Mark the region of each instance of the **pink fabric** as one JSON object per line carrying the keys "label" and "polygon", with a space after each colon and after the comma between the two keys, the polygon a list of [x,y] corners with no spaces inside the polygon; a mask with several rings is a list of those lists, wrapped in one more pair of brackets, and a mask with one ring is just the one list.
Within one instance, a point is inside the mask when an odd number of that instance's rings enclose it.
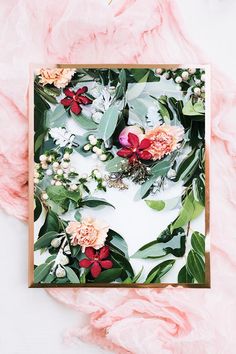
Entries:
{"label": "pink fabric", "polygon": [[[21,219],[27,220],[27,191],[26,187],[27,159],[27,94],[29,74],[28,62],[57,63],[162,63],[203,63],[209,60],[206,54],[202,53],[200,48],[194,46],[180,25],[185,21],[178,13],[178,1],[136,0],[113,0],[110,5],[104,0],[63,0],[59,1],[47,0],[36,1],[24,0],[9,0],[1,3],[0,20],[1,25],[0,102],[1,109],[0,120],[1,124],[0,135],[0,198],[2,208]],[[49,291],[52,296],[75,309],[88,314],[88,324],[82,328],[76,328],[67,333],[67,339],[78,338],[94,343],[118,353],[151,354],[155,353],[168,354],[234,354],[236,345],[236,289],[235,276],[236,264],[235,251],[236,241],[235,237],[236,221],[235,215],[236,193],[236,142],[235,138],[236,122],[236,96],[224,94],[227,90],[235,91],[235,84],[220,76],[223,81],[217,81],[219,74],[213,67],[212,118],[211,174],[211,183],[212,289],[175,289],[169,288],[161,290],[71,289],[53,289]]]}

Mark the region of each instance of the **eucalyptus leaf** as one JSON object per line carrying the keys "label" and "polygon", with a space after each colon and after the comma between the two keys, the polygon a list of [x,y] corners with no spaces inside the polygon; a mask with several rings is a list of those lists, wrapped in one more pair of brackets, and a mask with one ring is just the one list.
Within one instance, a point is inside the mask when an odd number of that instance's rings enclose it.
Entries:
{"label": "eucalyptus leaf", "polygon": [[72,112],[71,111],[71,115],[74,120],[78,123],[80,127],[86,130],[96,130],[98,127],[98,125],[91,119],[82,114],[78,115],[76,115]]}
{"label": "eucalyptus leaf", "polygon": [[65,268],[67,277],[72,284],[76,284],[81,282],[80,281],[77,275],[73,269],[67,266],[63,267]]}
{"label": "eucalyptus leaf", "polygon": [[108,108],[103,115],[99,124],[97,133],[97,137],[102,139],[105,141],[106,141],[111,137],[115,130],[118,122],[119,108],[116,106],[112,106]]}
{"label": "eucalyptus leaf", "polygon": [[34,247],[34,251],[44,248],[49,246],[52,240],[57,237],[58,233],[59,232],[54,231],[50,231],[48,232],[42,236],[35,242]]}
{"label": "eucalyptus leaf", "polygon": [[114,268],[110,269],[102,271],[100,275],[96,278],[94,280],[95,283],[109,283],[114,281],[118,279],[120,276],[122,272],[122,269],[120,268]]}
{"label": "eucalyptus leaf", "polygon": [[146,204],[152,209],[158,211],[162,211],[171,210],[177,207],[177,206],[179,202],[179,197],[174,198],[170,199],[163,201],[165,200],[145,200]]}
{"label": "eucalyptus leaf", "polygon": [[123,165],[127,164],[127,160],[121,157],[117,156],[112,159],[108,161],[105,163],[105,167],[108,172],[119,172],[121,169]]}
{"label": "eucalyptus leaf", "polygon": [[85,206],[93,208],[95,207],[104,206],[109,206],[115,209],[115,208],[112,204],[108,203],[105,199],[101,199],[92,197],[87,197],[86,199],[85,197],[81,203],[81,206]]}
{"label": "eucalyptus leaf", "polygon": [[39,234],[39,238],[47,232],[51,231],[55,231],[59,232],[60,228],[60,227],[57,215],[52,211],[50,209],[47,214],[44,223],[40,229]]}
{"label": "eucalyptus leaf", "polygon": [[42,206],[41,202],[37,196],[33,197],[35,198],[35,202],[34,215],[34,221],[37,221],[40,216],[42,212]]}
{"label": "eucalyptus leaf", "polygon": [[45,263],[38,266],[36,268],[34,271],[34,283],[38,283],[40,282],[47,276],[54,264],[54,262],[49,262],[51,263]]}

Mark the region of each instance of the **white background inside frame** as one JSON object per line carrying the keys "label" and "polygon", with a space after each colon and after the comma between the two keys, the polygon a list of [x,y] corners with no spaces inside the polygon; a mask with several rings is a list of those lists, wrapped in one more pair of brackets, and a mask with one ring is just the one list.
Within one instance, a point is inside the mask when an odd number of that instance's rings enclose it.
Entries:
{"label": "white background inside frame", "polygon": [[[138,201],[134,201],[134,197],[140,186],[126,180],[129,188],[121,191],[113,188],[107,188],[107,192],[98,191],[92,196],[103,198],[116,207],[114,209],[108,206],[93,208],[84,207],[81,211],[82,216],[91,216],[106,221],[112,229],[119,233],[126,241],[128,245],[129,256],[133,255],[143,245],[156,239],[159,234],[176,218],[179,212],[179,207],[175,209],[160,212],[150,209],[143,200]],[[158,259],[135,259],[131,258],[130,261],[136,275],[143,266],[144,268],[142,274],[138,281],[140,283],[144,282],[151,269],[165,260],[171,259],[175,259],[176,261],[173,267],[161,280],[162,283],[177,283],[178,272],[186,263],[186,259],[188,251],[191,247],[190,242],[191,231],[198,231],[205,234],[205,214],[204,212],[197,218],[191,222],[191,228],[190,235],[187,239],[185,256],[181,257],[176,257],[171,254]],[[90,174],[93,169],[98,168],[102,173],[105,172],[104,163],[97,158],[95,154],[85,157],[76,152],[71,155],[71,164],[79,174]],[[183,100],[183,96],[172,81],[163,79],[158,83],[151,83],[148,88],[157,89],[156,96],[167,95]],[[157,192],[154,196],[149,196],[145,199],[165,200],[178,197],[181,198],[183,188],[181,182],[177,183],[169,183],[164,191]],[[72,118],[68,118],[67,127],[72,133],[80,135],[85,133]],[[44,262],[49,255],[48,251],[42,254],[37,250],[34,254],[34,263],[38,265]],[[34,236],[36,241],[39,230],[43,223],[45,217],[43,213],[35,223],[34,228]],[[63,217],[67,220],[73,219],[73,214],[65,213]],[[92,83],[82,83],[90,88]],[[89,109],[87,105],[83,112]],[[130,124],[135,124],[135,122],[130,122]],[[187,100],[186,96],[183,101]]]}

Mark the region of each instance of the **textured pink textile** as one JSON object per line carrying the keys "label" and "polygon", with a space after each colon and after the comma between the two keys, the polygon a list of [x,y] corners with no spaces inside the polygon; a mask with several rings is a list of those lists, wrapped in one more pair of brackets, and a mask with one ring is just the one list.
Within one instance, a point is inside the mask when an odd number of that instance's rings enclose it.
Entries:
{"label": "textured pink textile", "polygon": [[[178,14],[178,1],[136,0],[113,0],[110,6],[106,0],[70,0],[52,1],[8,0],[1,3],[0,20],[1,28],[0,45],[1,49],[0,76],[0,125],[0,202],[3,209],[21,219],[27,220],[27,192],[26,188],[27,172],[27,96],[29,73],[28,63],[161,63],[202,63],[209,61],[207,55],[193,45],[181,26],[184,21]],[[67,339],[78,337],[118,353],[153,354],[234,354],[236,345],[236,284],[235,280],[236,260],[235,254],[236,240],[235,234],[236,226],[235,210],[236,200],[236,141],[235,137],[236,125],[236,97],[224,93],[229,90],[236,93],[235,84],[222,78],[222,82],[216,80],[220,74],[213,70],[212,115],[211,182],[212,289],[175,289],[169,288],[161,290],[69,289],[54,289],[49,291],[51,295],[74,309],[88,314],[88,324],[82,328],[76,328],[67,333]]]}

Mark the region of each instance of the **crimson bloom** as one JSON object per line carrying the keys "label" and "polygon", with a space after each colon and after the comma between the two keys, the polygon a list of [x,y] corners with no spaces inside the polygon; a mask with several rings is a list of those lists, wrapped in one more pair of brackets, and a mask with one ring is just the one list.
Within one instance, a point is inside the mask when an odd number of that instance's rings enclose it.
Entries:
{"label": "crimson bloom", "polygon": [[149,160],[152,158],[152,154],[148,151],[144,150],[149,148],[151,144],[151,140],[145,138],[139,142],[139,137],[133,133],[129,133],[128,136],[128,141],[130,145],[129,147],[124,147],[117,152],[117,155],[121,157],[129,158],[130,163],[134,162],[140,158],[141,159],[145,160]]}
{"label": "crimson bloom", "polygon": [[79,263],[80,267],[87,268],[91,267],[90,271],[93,278],[97,278],[100,274],[102,270],[102,268],[104,269],[108,269],[112,268],[113,264],[111,260],[109,260],[105,259],[109,256],[110,251],[108,246],[103,246],[100,250],[96,251],[95,249],[91,247],[87,247],[85,251],[85,255],[89,258],[82,259]]}
{"label": "crimson bloom", "polygon": [[81,113],[82,109],[80,105],[83,104],[83,105],[87,105],[92,103],[92,100],[82,94],[87,93],[88,89],[85,85],[84,87],[80,88],[75,92],[68,88],[67,88],[63,90],[64,94],[68,97],[66,97],[61,100],[61,104],[65,106],[63,107],[70,107],[70,109],[74,114],[78,115]]}

